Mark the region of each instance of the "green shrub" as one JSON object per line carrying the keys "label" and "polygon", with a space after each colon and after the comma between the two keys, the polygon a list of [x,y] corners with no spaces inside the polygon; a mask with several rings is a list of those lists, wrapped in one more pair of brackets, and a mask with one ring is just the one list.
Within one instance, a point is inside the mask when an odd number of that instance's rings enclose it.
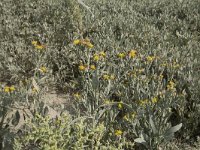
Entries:
{"label": "green shrub", "polygon": [[92,117],[83,117],[77,118],[73,120],[70,114],[62,114],[61,116],[54,119],[52,119],[49,117],[43,117],[38,115],[31,121],[27,122],[25,129],[25,134],[20,134],[18,138],[15,139],[15,150],[28,149],[43,149],[47,150],[47,149],[51,150],[80,149],[117,149],[117,147],[106,142],[103,138],[106,131],[106,127],[101,123],[93,122],[93,124],[89,122],[94,121]]}

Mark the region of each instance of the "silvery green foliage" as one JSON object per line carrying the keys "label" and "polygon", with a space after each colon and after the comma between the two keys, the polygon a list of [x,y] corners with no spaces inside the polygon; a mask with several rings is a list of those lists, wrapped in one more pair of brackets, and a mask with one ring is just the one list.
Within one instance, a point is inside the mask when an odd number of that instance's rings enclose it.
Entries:
{"label": "silvery green foliage", "polygon": [[91,8],[84,3],[83,0],[78,0],[79,5],[80,4],[88,10],[93,16],[94,18],[94,14],[91,12]]}
{"label": "silvery green foliage", "polygon": [[[95,45],[96,49],[103,49],[108,53],[116,53],[129,50],[133,48],[138,49],[140,53],[149,55],[156,54],[164,56],[168,59],[174,58],[180,63],[189,65],[184,69],[178,71],[179,77],[182,76],[180,86],[192,88],[198,89],[197,81],[198,81],[195,74],[199,72],[197,60],[199,59],[199,38],[199,22],[197,21],[199,18],[199,4],[197,0],[192,3],[189,1],[158,1],[154,0],[144,1],[105,1],[87,1],[93,9],[95,18],[94,19],[90,16],[84,16],[84,18],[88,27],[92,27],[86,35],[92,38],[93,42],[99,44]],[[165,131],[170,128],[171,125],[166,122],[169,119],[172,112],[165,110],[170,104],[165,103],[158,112],[162,113],[159,118],[155,112],[155,123],[151,122],[147,125],[142,126],[141,130],[148,131],[150,128],[152,131],[146,134],[151,137],[154,142],[163,142],[159,136],[164,136]],[[193,116],[198,109],[194,107],[193,112],[189,112],[188,108],[178,114],[183,118],[177,118],[172,120],[178,119],[179,121],[172,122],[172,126],[175,126],[182,122],[187,122],[186,125],[181,128],[183,134],[191,132],[185,128],[189,127],[193,122],[193,126],[197,127],[198,124],[192,116],[190,121],[183,116],[188,113]],[[199,103],[198,93],[195,89],[193,95],[189,92],[187,97],[193,96],[188,103],[186,99],[181,102],[192,105],[197,105],[194,103]],[[158,137],[154,126],[158,126],[158,130],[162,131]],[[154,113],[148,110],[144,121],[149,119],[148,113]],[[171,102],[173,107],[176,105],[175,98]],[[105,89],[110,91],[110,86],[109,84]],[[112,86],[111,91],[115,89],[118,86]],[[111,71],[112,66],[105,71]],[[193,8],[193,11],[190,11],[189,7]],[[192,68],[196,68],[197,72],[192,69]],[[126,97],[130,99],[135,97]],[[97,11],[99,7],[101,11]],[[187,88],[184,90],[189,91]],[[120,67],[124,67],[122,64]],[[192,73],[193,77],[190,77]],[[181,105],[177,105],[178,108]],[[158,125],[162,123],[162,126]],[[130,104],[128,100],[126,101]],[[142,118],[141,120],[143,125]]]}

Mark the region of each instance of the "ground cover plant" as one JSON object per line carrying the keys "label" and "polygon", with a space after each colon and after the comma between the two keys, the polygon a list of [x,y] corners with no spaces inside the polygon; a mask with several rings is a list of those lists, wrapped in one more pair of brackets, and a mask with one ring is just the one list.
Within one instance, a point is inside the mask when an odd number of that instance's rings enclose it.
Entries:
{"label": "ground cover plant", "polygon": [[[0,80],[1,84],[0,95],[0,149],[14,149],[18,150],[27,149],[45,150],[88,149],[116,150],[121,149],[130,150],[147,149],[154,150],[167,149],[199,149],[200,121],[199,67],[200,47],[200,0],[131,0],[109,0],[88,1],[68,0],[28,0],[24,1],[20,0],[16,3],[12,0],[0,0],[0,70]],[[69,96],[62,99],[62,102],[56,105],[46,98],[51,92]]]}

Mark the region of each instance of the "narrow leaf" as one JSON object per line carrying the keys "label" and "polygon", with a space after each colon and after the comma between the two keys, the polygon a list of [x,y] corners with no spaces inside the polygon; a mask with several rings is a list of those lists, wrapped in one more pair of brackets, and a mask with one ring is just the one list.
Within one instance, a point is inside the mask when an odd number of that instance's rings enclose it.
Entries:
{"label": "narrow leaf", "polygon": [[153,119],[152,121],[152,117],[151,115],[149,121],[154,134],[157,134],[157,132]]}
{"label": "narrow leaf", "polygon": [[34,88],[35,88],[38,93],[39,91],[40,90],[38,85],[34,78],[32,78],[32,84]]}

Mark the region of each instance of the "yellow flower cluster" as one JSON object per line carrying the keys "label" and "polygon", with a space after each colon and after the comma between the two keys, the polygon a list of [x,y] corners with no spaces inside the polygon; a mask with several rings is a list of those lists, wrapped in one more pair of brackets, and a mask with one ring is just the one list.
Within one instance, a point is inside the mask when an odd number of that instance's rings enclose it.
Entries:
{"label": "yellow flower cluster", "polygon": [[86,69],[86,65],[85,67],[82,63],[80,66],[79,64],[79,70],[81,71],[85,71]]}
{"label": "yellow flower cluster", "polygon": [[129,121],[135,119],[136,115],[136,112],[132,112],[132,113],[124,115],[123,119],[127,121]]}
{"label": "yellow flower cluster", "polygon": [[137,51],[135,50],[130,50],[128,56],[129,54],[129,58],[135,58],[137,54]]}
{"label": "yellow flower cluster", "polygon": [[94,54],[93,59],[95,61],[99,61],[100,59],[99,55],[98,54]]}
{"label": "yellow flower cluster", "polygon": [[170,90],[174,90],[176,85],[175,84],[173,81],[169,81],[168,86],[167,84],[167,89]]}
{"label": "yellow flower cluster", "polygon": [[32,44],[36,49],[41,50],[45,48],[45,45],[42,45],[40,42],[36,41],[32,41]]}
{"label": "yellow flower cluster", "polygon": [[73,41],[73,44],[76,45],[81,44],[81,40],[77,39]]}
{"label": "yellow flower cluster", "polygon": [[[128,57],[131,58],[135,58],[137,55],[137,51],[135,50],[130,50],[128,53]],[[123,59],[125,58],[127,54],[123,52],[119,53],[117,55],[118,58]]]}
{"label": "yellow flower cluster", "polygon": [[119,53],[118,55],[117,53],[117,57],[121,59],[122,59],[126,57],[125,53]]}
{"label": "yellow flower cluster", "polygon": [[46,73],[47,72],[47,68],[43,66],[42,67],[41,66],[39,70],[41,71],[39,72]]}
{"label": "yellow flower cluster", "polygon": [[147,56],[146,58],[148,62],[151,62],[155,60],[155,56]]}
{"label": "yellow flower cluster", "polygon": [[142,100],[139,101],[139,105],[143,106],[144,107],[148,104],[156,104],[158,101],[158,97],[154,97],[152,98],[151,99],[151,100],[146,99]]}
{"label": "yellow flower cluster", "polygon": [[94,65],[90,65],[90,69],[92,70],[96,70],[96,66]]}
{"label": "yellow flower cluster", "polygon": [[115,135],[117,136],[121,136],[123,134],[122,130],[115,130]]}
{"label": "yellow flower cluster", "polygon": [[37,89],[33,87],[32,90],[32,94],[34,94],[38,92],[38,90]]}
{"label": "yellow flower cluster", "polygon": [[123,118],[124,120],[129,121],[129,116],[126,114]]}
{"label": "yellow flower cluster", "polygon": [[145,100],[140,100],[139,103],[141,106],[146,106],[148,103],[149,102],[148,99],[143,99]]}
{"label": "yellow flower cluster", "polygon": [[153,97],[151,100],[152,103],[154,104],[158,102],[158,98],[157,97]]}
{"label": "yellow flower cluster", "polygon": [[102,76],[103,80],[114,80],[116,78],[114,77],[116,76],[112,75],[105,74]]}
{"label": "yellow flower cluster", "polygon": [[7,93],[9,93],[15,91],[15,87],[13,86],[5,86],[4,88],[4,92]]}
{"label": "yellow flower cluster", "polygon": [[118,109],[122,109],[123,107],[123,105],[121,101],[119,104],[118,102]]}
{"label": "yellow flower cluster", "polygon": [[102,50],[99,54],[99,56],[105,58],[106,57],[106,53],[103,51]]}
{"label": "yellow flower cluster", "polygon": [[94,65],[93,64],[88,67],[87,65],[80,64],[79,66],[79,70],[82,71],[86,71],[88,69],[92,70],[96,70],[96,66]]}
{"label": "yellow flower cluster", "polygon": [[106,53],[103,51],[99,52],[97,55],[97,53],[93,55],[93,60],[97,62],[98,61],[106,57]]}
{"label": "yellow flower cluster", "polygon": [[179,68],[180,68],[180,66],[177,62],[173,62],[172,66],[174,69]]}
{"label": "yellow flower cluster", "polygon": [[134,119],[136,116],[137,115],[136,112],[134,112],[131,114],[131,118]]}
{"label": "yellow flower cluster", "polygon": [[78,93],[75,93],[73,94],[74,98],[78,99],[78,101],[81,97],[80,93],[76,92]]}
{"label": "yellow flower cluster", "polygon": [[86,39],[75,39],[73,42],[74,45],[83,45],[89,48],[93,48],[94,46],[87,37]]}

